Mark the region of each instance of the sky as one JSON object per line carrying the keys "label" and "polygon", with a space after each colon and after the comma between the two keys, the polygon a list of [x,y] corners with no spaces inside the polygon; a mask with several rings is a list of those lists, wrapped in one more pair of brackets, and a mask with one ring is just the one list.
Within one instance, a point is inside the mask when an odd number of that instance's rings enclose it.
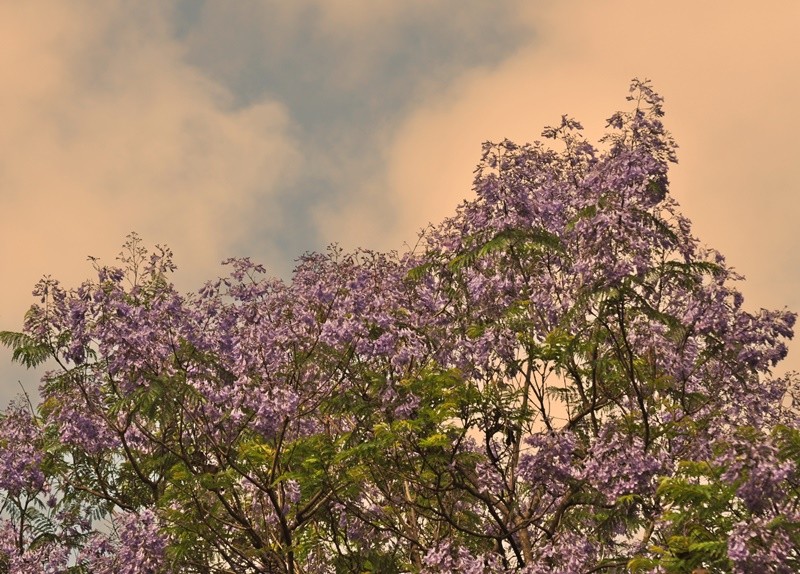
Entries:
{"label": "sky", "polygon": [[[419,229],[452,213],[459,202],[472,197],[471,180],[484,140],[534,141],[566,113],[582,122],[590,139],[599,137],[610,114],[626,107],[627,88],[633,77],[648,78],[665,99],[666,124],[679,143],[679,162],[670,173],[671,189],[703,242],[721,251],[746,280],[741,286],[748,308],[800,308],[800,177],[800,42],[796,38],[800,1],[576,1],[568,0],[314,0],[230,2],[222,0],[0,2],[0,330],[19,330],[36,281],[46,273],[73,287],[93,274],[87,255],[112,264],[128,233],[136,230],[148,244],[167,244],[173,251],[179,268],[174,280],[181,289],[193,290],[224,272],[219,263],[230,256],[250,256],[280,277],[288,277],[298,255],[337,243],[346,248],[401,249],[414,244]],[[10,352],[0,348],[0,405],[24,389],[34,394],[40,374],[10,364]],[[794,342],[780,371],[800,369],[800,344]]]}

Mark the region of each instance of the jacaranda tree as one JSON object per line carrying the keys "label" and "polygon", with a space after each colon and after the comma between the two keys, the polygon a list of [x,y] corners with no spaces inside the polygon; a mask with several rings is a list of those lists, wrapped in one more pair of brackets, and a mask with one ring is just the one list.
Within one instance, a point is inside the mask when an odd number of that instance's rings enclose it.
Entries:
{"label": "jacaranda tree", "polygon": [[180,294],[169,281],[175,266],[166,247],[148,251],[134,234],[126,243],[117,268],[95,263],[97,278],[69,291],[49,277],[39,283],[22,332],[0,334],[20,363],[53,365],[43,379],[37,408],[20,399],[0,417],[0,572],[175,573],[393,573],[800,572],[800,426],[791,400],[795,378],[774,378],[770,370],[784,357],[796,315],[786,311],[746,311],[735,285],[739,278],[721,255],[698,242],[670,193],[667,173],[676,147],[661,123],[662,101],[646,82],[634,81],[629,98],[631,110],[611,116],[607,135],[596,147],[581,137],[579,123],[568,118],[542,134],[549,144],[485,143],[474,181],[475,198],[459,207],[454,216],[424,231],[417,249],[404,254],[338,250],[303,256],[289,282],[268,278],[263,268],[246,259],[228,260],[230,274],[192,294]]}

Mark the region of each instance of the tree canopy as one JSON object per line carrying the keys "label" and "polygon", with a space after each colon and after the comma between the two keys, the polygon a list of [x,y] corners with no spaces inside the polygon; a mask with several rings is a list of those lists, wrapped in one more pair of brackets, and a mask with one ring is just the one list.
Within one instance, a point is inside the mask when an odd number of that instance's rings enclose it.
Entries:
{"label": "tree canopy", "polygon": [[24,365],[54,364],[41,381],[41,404],[12,403],[0,417],[0,573],[396,573],[795,572],[800,570],[800,430],[791,399],[798,379],[770,372],[786,353],[796,315],[787,311],[746,311],[735,273],[721,254],[699,243],[669,190],[668,168],[675,159],[675,144],[662,123],[662,99],[647,82],[633,81],[628,110],[611,116],[606,136],[595,146],[582,137],[580,123],[567,117],[542,133],[545,144],[486,143],[474,176],[474,197],[443,222],[423,230],[418,246],[406,253],[346,252],[336,247],[301,257],[290,280],[274,279],[249,258],[225,261],[231,273],[193,293],[179,293],[169,279],[175,268],[168,248],[148,249],[131,234],[115,267],[95,263],[96,277],[71,290],[46,277],[37,286],[21,332],[0,332],[0,339]]}

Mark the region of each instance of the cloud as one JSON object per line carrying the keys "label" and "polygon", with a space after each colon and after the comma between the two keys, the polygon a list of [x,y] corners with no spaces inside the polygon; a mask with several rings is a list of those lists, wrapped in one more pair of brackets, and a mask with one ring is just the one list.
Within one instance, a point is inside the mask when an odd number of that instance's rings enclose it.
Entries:
{"label": "cloud", "polygon": [[[366,0],[300,0],[289,2],[231,3],[218,0],[184,4],[172,15],[188,60],[212,79],[233,91],[237,105],[268,94],[287,103],[295,120],[302,154],[302,168],[282,206],[294,224],[278,236],[264,228],[252,228],[248,242],[242,248],[278,240],[288,261],[307,249],[320,249],[341,237],[327,233],[328,226],[320,222],[346,204],[350,222],[378,233],[384,226],[380,218],[389,216],[382,187],[376,187],[370,198],[360,191],[365,180],[378,180],[385,167],[386,139],[412,106],[425,99],[425,94],[443,91],[463,70],[499,61],[520,42],[523,29],[515,24],[508,0],[492,4],[468,3],[457,0],[390,2]],[[365,218],[350,217],[363,211]]]}
{"label": "cloud", "polygon": [[[366,0],[295,0],[291,2],[271,0],[255,3],[232,3],[221,0],[207,0],[200,4],[187,3],[192,9],[192,25],[186,29],[185,38],[192,59],[228,84],[258,83],[260,71],[272,78],[274,68],[290,63],[295,65],[289,70],[284,70],[277,85],[261,87],[268,90],[282,91],[295,82],[312,83],[325,92],[366,88],[371,94],[382,93],[380,86],[372,84],[377,74],[388,80],[397,75],[416,83],[424,79],[422,71],[444,57],[448,64],[466,57],[491,57],[515,40],[515,26],[508,7],[513,6],[513,0],[499,0],[493,4],[465,3],[459,0],[408,0],[401,2]],[[174,15],[176,22],[186,18],[185,10],[177,10]],[[404,68],[409,66],[422,74],[410,78]],[[428,61],[418,61],[419,54],[428,56]]]}
{"label": "cloud", "polygon": [[231,93],[183,61],[183,47],[170,36],[167,16],[163,10],[121,1],[99,4],[91,2],[9,3],[0,4],[0,33],[4,47],[0,54],[0,184],[2,203],[0,214],[0,276],[4,277],[0,314],[0,329],[18,329],[30,299],[30,288],[47,272],[73,286],[92,271],[84,262],[88,254],[112,262],[127,233],[136,229],[148,243],[168,243],[175,251],[185,284],[194,285],[218,272],[217,264],[243,236],[255,206],[265,226],[281,219],[276,209],[269,209],[277,186],[292,177],[297,155],[291,119],[284,105],[266,98],[234,108]]}
{"label": "cloud", "polygon": [[0,66],[0,79],[4,86],[0,140],[0,181],[3,187],[2,228],[6,238],[17,238],[23,250],[10,241],[3,241],[4,276],[18,275],[19,268],[69,268],[84,255],[99,249],[108,254],[108,241],[117,249],[127,231],[135,229],[150,240],[170,243],[191,266],[201,259],[216,261],[242,232],[239,220],[258,199],[266,200],[277,183],[290,175],[296,152],[287,111],[280,103],[266,100],[235,110],[230,105],[231,95],[181,60],[181,47],[167,36],[160,12],[135,11],[125,2],[98,11],[94,5],[52,3],[46,11],[32,11],[22,4],[3,5],[1,16],[3,40],[13,46]]}

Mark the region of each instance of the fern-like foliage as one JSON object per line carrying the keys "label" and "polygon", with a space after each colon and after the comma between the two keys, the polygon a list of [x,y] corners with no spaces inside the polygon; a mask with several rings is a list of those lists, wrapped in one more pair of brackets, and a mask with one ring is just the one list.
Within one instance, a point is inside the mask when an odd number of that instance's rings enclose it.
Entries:
{"label": "fern-like foliage", "polygon": [[51,356],[51,349],[47,344],[43,343],[24,333],[9,331],[0,331],[0,344],[12,349],[12,360],[21,364],[28,368],[33,368],[45,362]]}

